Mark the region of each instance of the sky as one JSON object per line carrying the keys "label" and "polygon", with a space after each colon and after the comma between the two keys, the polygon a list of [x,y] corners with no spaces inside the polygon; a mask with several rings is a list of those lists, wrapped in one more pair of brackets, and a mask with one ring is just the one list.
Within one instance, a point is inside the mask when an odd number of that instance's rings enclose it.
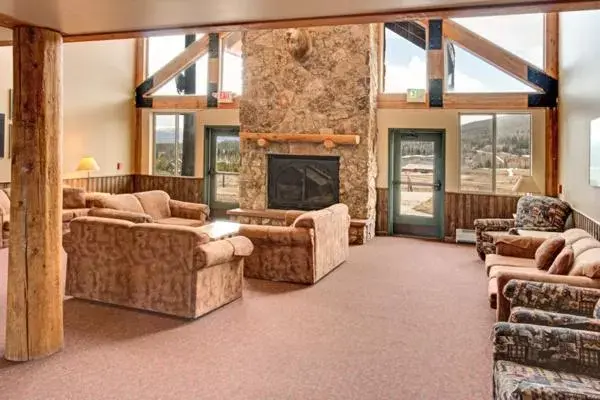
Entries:
{"label": "sky", "polygon": [[[453,19],[458,23],[537,66],[543,67],[543,35],[544,23],[542,14],[525,14],[501,16]],[[398,35],[386,30],[386,69],[385,92],[390,93],[406,92],[406,88],[426,88],[426,52]],[[455,45],[456,56],[455,85],[454,92],[511,92],[534,91],[532,89],[480,59],[461,47]]]}

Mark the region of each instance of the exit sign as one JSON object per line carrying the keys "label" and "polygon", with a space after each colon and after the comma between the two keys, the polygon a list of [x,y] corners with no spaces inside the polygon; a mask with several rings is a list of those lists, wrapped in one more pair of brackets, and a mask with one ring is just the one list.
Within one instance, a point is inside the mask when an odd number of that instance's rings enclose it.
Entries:
{"label": "exit sign", "polygon": [[223,92],[218,92],[218,97],[217,95],[218,103],[233,103],[233,92],[229,91],[221,91]]}
{"label": "exit sign", "polygon": [[407,102],[414,103],[425,103],[426,100],[425,95],[425,89],[407,89]]}

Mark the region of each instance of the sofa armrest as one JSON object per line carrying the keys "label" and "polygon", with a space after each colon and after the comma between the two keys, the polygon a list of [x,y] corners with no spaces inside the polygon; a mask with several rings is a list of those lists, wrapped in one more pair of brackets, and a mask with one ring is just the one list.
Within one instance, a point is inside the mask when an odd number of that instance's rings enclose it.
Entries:
{"label": "sofa armrest", "polygon": [[237,236],[232,238],[215,241],[199,245],[194,250],[194,265],[196,269],[206,268],[228,262],[237,257],[249,256],[253,250],[253,244],[248,238],[241,236]]}
{"label": "sofa armrest", "polygon": [[135,223],[150,223],[154,221],[151,216],[147,214],[127,211],[117,210],[105,208],[92,208],[88,214],[89,216],[105,218],[117,219],[126,220]]}
{"label": "sofa armrest", "polygon": [[72,232],[68,231],[63,233],[62,238],[62,244],[64,251],[68,254],[72,252],[74,248],[73,243],[73,236]]}
{"label": "sofa armrest", "polygon": [[475,219],[474,224],[475,230],[480,232],[491,231],[508,231],[515,226],[515,220],[511,218],[487,218],[483,219]]}
{"label": "sofa armrest", "polygon": [[197,203],[186,202],[170,199],[169,202],[169,206],[173,217],[197,220],[204,222],[207,220],[210,214],[210,209],[208,205]]}
{"label": "sofa armrest", "polygon": [[600,289],[595,289],[578,287],[555,283],[526,281],[520,280],[510,280],[505,286],[503,290],[504,297],[510,301],[511,308],[516,307],[524,307],[555,312],[582,316],[585,317],[592,317],[596,305],[600,298]]}
{"label": "sofa armrest", "polygon": [[495,243],[496,247],[496,254],[511,257],[515,257],[533,259],[536,251],[544,241],[546,239],[534,237],[526,237],[511,235],[505,235],[496,239]]}
{"label": "sofa armrest", "polygon": [[247,225],[241,224],[239,231],[239,235],[249,238],[255,246],[261,245],[272,246],[301,246],[312,245],[314,234],[312,229],[289,227],[262,225]]}
{"label": "sofa armrest", "polygon": [[600,332],[585,331],[562,328],[501,322],[495,324],[493,330],[493,357],[495,361],[500,360],[512,361],[521,364],[544,367],[552,370],[583,374],[596,377],[600,377]]}
{"label": "sofa armrest", "polygon": [[591,288],[600,289],[600,279],[592,279],[587,277],[579,276],[544,274],[537,272],[530,272],[523,268],[523,271],[506,271],[500,272],[496,275],[497,289],[497,321],[507,321],[509,317],[511,304],[509,300],[504,295],[504,289],[508,282],[513,279],[537,282],[542,282],[562,284],[578,287]]}
{"label": "sofa armrest", "polygon": [[558,327],[581,330],[600,332],[600,319],[596,319],[583,316],[547,311],[536,309],[521,307],[512,308],[508,322],[546,326]]}

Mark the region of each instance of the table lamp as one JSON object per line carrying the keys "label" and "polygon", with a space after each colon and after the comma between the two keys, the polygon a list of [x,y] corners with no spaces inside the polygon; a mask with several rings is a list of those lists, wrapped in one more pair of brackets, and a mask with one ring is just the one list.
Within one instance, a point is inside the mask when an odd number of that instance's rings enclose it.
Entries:
{"label": "table lamp", "polygon": [[88,180],[86,184],[86,190],[89,189],[89,183],[90,175],[92,171],[98,171],[101,169],[100,168],[96,161],[93,157],[85,157],[80,160],[80,161],[78,166],[76,170],[79,171],[87,171],[87,174]]}
{"label": "table lamp", "polygon": [[531,195],[536,193],[540,193],[540,190],[532,176],[521,176],[511,191],[518,193],[526,193],[527,195]]}

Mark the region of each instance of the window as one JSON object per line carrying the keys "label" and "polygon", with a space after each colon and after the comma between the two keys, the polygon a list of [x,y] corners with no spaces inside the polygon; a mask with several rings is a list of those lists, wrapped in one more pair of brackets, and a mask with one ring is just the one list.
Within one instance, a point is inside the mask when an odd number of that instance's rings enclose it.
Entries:
{"label": "window", "polygon": [[463,48],[453,42],[453,47],[455,55],[454,86],[447,88],[448,92],[467,93],[480,92],[478,93],[490,92],[494,93],[509,92],[535,92],[535,90],[529,86],[504,72]]}
{"label": "window", "polygon": [[242,75],[243,71],[242,48],[242,32],[233,32],[228,34],[223,38],[222,45],[223,52],[222,53],[221,91],[229,91],[239,95],[242,95]]}
{"label": "window", "polygon": [[[419,36],[413,32],[419,28],[414,26],[415,22],[410,21],[403,23],[387,24],[384,30],[385,40],[384,65],[385,70],[383,86],[383,92],[388,93],[405,93],[409,89],[426,89],[427,85],[427,69],[425,44],[424,40],[419,42]],[[412,42],[400,35],[401,33],[413,39]]]}
{"label": "window", "polygon": [[529,14],[460,18],[459,17],[452,20],[503,48],[540,68],[544,69],[544,15],[540,13],[538,14]]}
{"label": "window", "polygon": [[513,194],[512,189],[520,176],[531,176],[531,114],[521,113],[512,114],[460,114],[460,151],[461,163],[460,190],[466,192]]}
{"label": "window", "polygon": [[154,136],[153,139],[154,150],[153,169],[155,175],[184,176],[194,176],[195,158],[195,114],[191,113],[164,114],[160,113],[155,113],[153,123]]}
{"label": "window", "polygon": [[[148,38],[147,55],[147,66],[148,76],[152,75],[168,63],[185,49],[185,35],[173,35],[169,36],[158,36]],[[196,94],[204,95],[207,93],[208,55],[207,53],[197,60],[195,64],[196,86]],[[176,77],[171,80],[154,93],[157,95],[178,95],[176,83]],[[202,38],[203,34],[197,34],[196,39]]]}

